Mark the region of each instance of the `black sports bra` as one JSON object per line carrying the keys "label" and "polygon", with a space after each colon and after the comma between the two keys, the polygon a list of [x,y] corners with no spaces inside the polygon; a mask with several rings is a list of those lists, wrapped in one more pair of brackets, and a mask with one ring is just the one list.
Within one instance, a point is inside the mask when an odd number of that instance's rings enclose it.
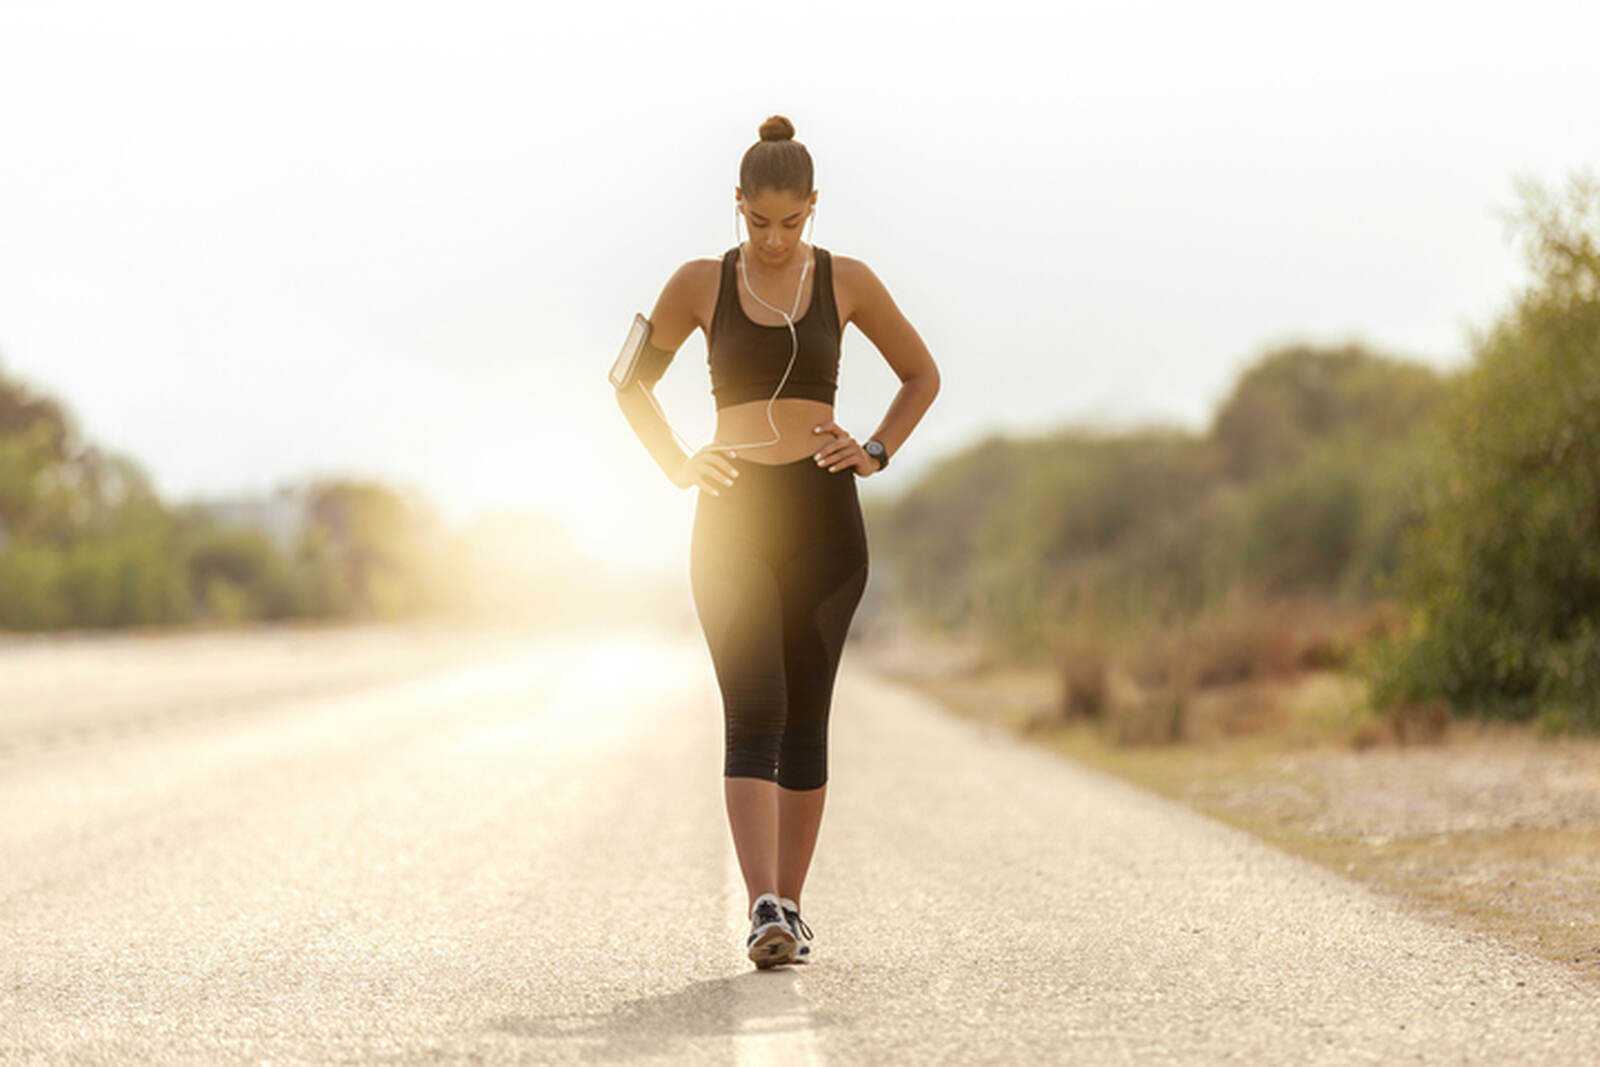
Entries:
{"label": "black sports bra", "polygon": [[[708,336],[708,362],[716,407],[771,398],[792,356],[791,336],[787,325],[765,326],[751,321],[739,301],[738,245],[724,254],[717,302]],[[825,249],[814,247],[813,290],[807,310],[794,323],[799,348],[780,396],[808,398],[832,403],[836,392],[842,331],[834,296],[831,256]]]}

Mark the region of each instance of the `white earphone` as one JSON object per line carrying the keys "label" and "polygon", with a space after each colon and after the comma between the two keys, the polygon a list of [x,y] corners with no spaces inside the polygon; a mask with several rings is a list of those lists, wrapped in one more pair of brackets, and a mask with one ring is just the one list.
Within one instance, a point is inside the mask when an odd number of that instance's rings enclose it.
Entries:
{"label": "white earphone", "polygon": [[[793,307],[788,313],[767,303],[759,297],[749,285],[742,250],[739,254],[739,265],[745,288],[757,302],[782,316],[791,334],[792,349],[789,363],[772,397],[768,402],[766,415],[775,437],[767,441],[732,444],[707,444],[704,449],[710,451],[730,451],[738,448],[757,447],[778,443],[782,438],[772,418],[772,408],[791,372],[798,353],[798,339],[793,320],[794,313],[798,311],[799,300],[804,290],[804,282],[814,259],[814,224],[816,209],[813,204],[810,213],[812,249],[802,270]],[[672,426],[649,388],[643,392],[682,448],[691,455],[696,451]],[[742,246],[744,237],[739,228],[740,212],[736,201],[734,215],[736,244]]]}
{"label": "white earphone", "polygon": [[[815,253],[814,236],[814,222],[817,208],[813,205],[810,212],[811,232],[812,236],[811,249],[798,282],[794,304],[790,311],[786,312],[769,304],[757,295],[749,285],[742,248],[738,254],[738,265],[745,288],[757,302],[783,317],[791,334],[792,350],[788,365],[767,405],[766,417],[774,435],[772,440],[734,444],[711,444],[706,446],[707,450],[718,451],[730,451],[737,448],[756,447],[779,443],[781,436],[772,417],[772,408],[791,372],[798,354],[798,339],[793,319],[804,289],[804,283],[813,261]],[[742,246],[744,237],[739,228],[740,213],[737,201],[734,214],[736,243]],[[818,297],[813,293],[813,302]]]}

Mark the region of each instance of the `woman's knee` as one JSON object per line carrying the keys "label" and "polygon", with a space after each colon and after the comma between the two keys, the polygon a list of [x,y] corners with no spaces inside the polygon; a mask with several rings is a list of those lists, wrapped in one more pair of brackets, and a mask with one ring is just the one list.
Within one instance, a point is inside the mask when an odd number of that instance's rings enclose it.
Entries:
{"label": "woman's knee", "polygon": [[798,790],[819,788],[827,779],[828,738],[827,733],[827,706],[812,704],[810,714],[805,714],[803,704],[799,712],[791,705],[791,720],[787,723],[777,766],[777,783],[785,789]]}
{"label": "woman's knee", "polygon": [[828,781],[826,745],[818,746],[804,746],[792,749],[786,745],[779,761],[775,780],[780,787],[790,790],[810,790],[822,787]]}
{"label": "woman's knee", "polygon": [[757,778],[769,781],[777,781],[779,762],[776,745],[753,744],[747,743],[731,743],[726,747],[723,773],[725,777],[740,777]]}
{"label": "woman's knee", "polygon": [[724,775],[775,780],[785,729],[785,704],[781,687],[773,686],[762,692],[726,693],[724,705],[725,737]]}

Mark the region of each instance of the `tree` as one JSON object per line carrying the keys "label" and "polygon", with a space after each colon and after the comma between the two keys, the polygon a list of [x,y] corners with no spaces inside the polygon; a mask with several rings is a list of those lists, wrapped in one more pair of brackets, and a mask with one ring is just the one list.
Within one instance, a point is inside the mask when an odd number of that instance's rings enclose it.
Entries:
{"label": "tree", "polygon": [[1404,585],[1420,610],[1414,630],[1377,660],[1374,696],[1381,703],[1445,697],[1457,708],[1522,718],[1542,714],[1550,723],[1600,725],[1600,181],[1579,173],[1560,194],[1521,182],[1522,209],[1509,219],[1535,279],[1478,344],[1474,362],[1431,437],[1421,522],[1405,546]]}

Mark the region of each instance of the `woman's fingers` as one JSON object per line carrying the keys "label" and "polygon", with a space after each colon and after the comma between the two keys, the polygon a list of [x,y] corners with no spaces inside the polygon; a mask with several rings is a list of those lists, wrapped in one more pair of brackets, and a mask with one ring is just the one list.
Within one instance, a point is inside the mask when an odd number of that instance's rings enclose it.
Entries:
{"label": "woman's fingers", "polygon": [[848,433],[834,421],[828,420],[815,426],[813,430],[814,435],[832,434],[834,439],[824,442],[813,455],[819,466],[825,467],[838,462],[841,457],[849,455],[851,450],[858,447]]}
{"label": "woman's fingers", "polygon": [[835,461],[841,456],[848,455],[859,446],[855,441],[848,437],[836,440],[824,446],[815,453],[817,460],[824,464]]}
{"label": "woman's fingers", "polygon": [[819,464],[826,467],[831,472],[835,472],[846,467],[856,466],[865,453],[855,441],[840,442],[840,446],[825,450],[829,453],[818,460]]}
{"label": "woman's fingers", "polygon": [[739,473],[737,467],[725,456],[706,447],[695,454],[694,460],[697,482],[716,496],[720,487],[732,486]]}
{"label": "woman's fingers", "polygon": [[716,476],[724,481],[729,482],[738,475],[738,470],[728,457],[706,445],[693,456],[698,473]]}

